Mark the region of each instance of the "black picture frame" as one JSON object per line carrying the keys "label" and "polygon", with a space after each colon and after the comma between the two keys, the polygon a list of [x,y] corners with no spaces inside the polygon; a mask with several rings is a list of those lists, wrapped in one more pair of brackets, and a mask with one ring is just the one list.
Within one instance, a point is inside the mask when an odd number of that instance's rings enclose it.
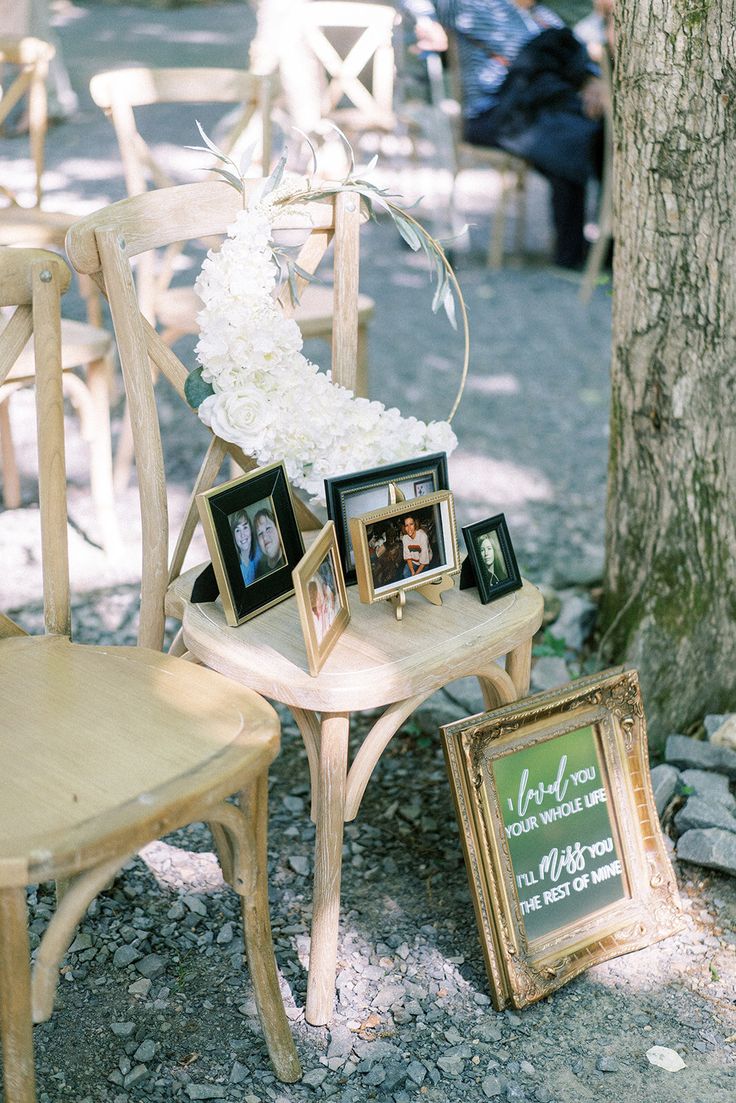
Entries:
{"label": "black picture frame", "polygon": [[407,499],[416,498],[415,483],[432,478],[434,491],[449,490],[447,455],[442,452],[429,454],[412,459],[359,472],[352,473],[325,480],[325,493],[328,517],[334,521],[338,547],[343,568],[346,585],[353,585],[357,581],[354,552],[349,527],[350,518],[364,514],[388,504],[388,485],[394,482]]}
{"label": "black picture frame", "polygon": [[[479,594],[481,603],[486,604],[522,587],[522,581],[508,530],[505,515],[501,513],[489,518],[463,527],[462,531]],[[489,569],[487,559],[484,559],[484,548],[491,547],[494,553],[494,565],[501,564],[502,570]]]}
{"label": "black picture frame", "polygon": [[[254,471],[197,495],[197,503],[228,626],[237,626],[292,595],[294,591],[292,572],[305,553],[303,540],[297,523],[291,489],[283,464],[277,463]],[[246,582],[247,565],[242,568],[230,518],[246,511],[251,524],[250,542],[260,554],[253,579]],[[274,564],[270,565],[266,546],[256,534],[257,523],[264,529],[276,530],[280,555]],[[273,523],[269,523],[266,513],[270,513]]]}

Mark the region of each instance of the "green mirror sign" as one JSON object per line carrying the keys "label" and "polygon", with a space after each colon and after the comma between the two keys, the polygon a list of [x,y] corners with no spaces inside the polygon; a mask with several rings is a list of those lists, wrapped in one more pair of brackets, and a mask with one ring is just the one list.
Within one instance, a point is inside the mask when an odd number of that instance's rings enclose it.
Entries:
{"label": "green mirror sign", "polygon": [[611,820],[606,788],[594,729],[590,725],[494,759],[487,764],[493,775],[513,869],[515,885],[528,938],[534,940],[626,897],[620,857]]}

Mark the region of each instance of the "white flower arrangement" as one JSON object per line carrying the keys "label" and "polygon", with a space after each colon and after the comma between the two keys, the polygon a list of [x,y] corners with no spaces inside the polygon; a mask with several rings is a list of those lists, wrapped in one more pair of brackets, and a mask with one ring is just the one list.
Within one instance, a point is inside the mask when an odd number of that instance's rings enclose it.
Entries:
{"label": "white flower arrangement", "polygon": [[[323,197],[325,192],[311,192],[308,180],[283,176],[283,162],[251,197],[249,206],[237,215],[220,250],[208,253],[194,288],[204,304],[198,318],[200,334],[196,352],[200,367],[193,372],[186,393],[202,419],[220,438],[238,445],[262,465],[282,460],[292,482],[320,502],[324,502],[324,479],[437,451],[451,452],[458,443],[449,421],[423,422],[355,394],[331,381],[330,373],[321,371],[302,354],[302,337],[296,322],[284,316],[275,298],[280,276],[273,239],[274,228],[303,226],[309,215],[304,200]],[[452,319],[450,286],[443,267],[444,289],[442,302]],[[237,177],[228,170],[217,170],[245,194],[239,169]],[[397,207],[413,238],[422,228]],[[347,180],[333,190],[356,183]],[[440,249],[443,265],[452,273]]]}

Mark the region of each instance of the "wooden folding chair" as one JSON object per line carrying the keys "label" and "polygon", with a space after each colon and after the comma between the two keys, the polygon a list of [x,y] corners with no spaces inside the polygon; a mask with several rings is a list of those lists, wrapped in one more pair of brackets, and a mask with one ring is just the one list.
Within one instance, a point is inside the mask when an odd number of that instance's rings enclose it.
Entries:
{"label": "wooden folding chair", "polygon": [[[155,512],[143,517],[143,543],[156,553],[157,566],[142,597],[141,629],[146,645],[161,646],[165,613],[183,621],[174,650],[187,649],[198,661],[289,706],[299,726],[308,754],[316,835],[314,902],[306,1016],[312,1024],[328,1022],[334,1001],[343,826],[357,815],[363,793],[382,752],[402,724],[427,697],[458,677],[478,675],[488,703],[512,701],[528,688],[532,637],[542,619],[542,597],[531,584],[489,606],[480,605],[474,592],[452,590],[441,609],[429,605],[412,609],[411,623],[398,624],[384,608],[351,603],[352,619],[317,677],[309,675],[295,599],[290,598],[237,628],[227,627],[220,602],[194,605],[190,600],[193,582],[201,567],[181,575],[184,553],[197,522],[194,495],[212,485],[228,452],[245,469],[253,464],[236,446],[213,437],[170,565],[159,517],[165,508],[163,464],[148,357],[182,394],[187,371],[140,314],[136,301],[130,261],[145,250],[190,237],[224,232],[237,213],[241,198],[223,184],[211,183],[169,189],[119,203],[83,219],[70,230],[66,246],[75,268],[95,278],[108,296],[131,405],[137,404],[132,423],[137,434],[138,472],[160,502]],[[307,271],[313,270],[329,241],[334,238],[335,311],[332,370],[335,381],[349,387],[354,383],[360,211],[358,196],[348,192],[309,207],[315,224],[298,261]],[[348,736],[351,711],[383,709],[349,767]],[[305,529],[319,524],[301,503],[298,511]],[[505,670],[495,661],[506,654]]]}
{"label": "wooden folding chair", "polygon": [[318,61],[321,71],[321,117],[336,123],[346,134],[359,136],[370,129],[392,134],[396,127],[394,100],[395,63],[392,37],[397,18],[396,9],[390,5],[358,3],[347,0],[313,0],[299,7],[299,16],[304,43]]}
{"label": "wooden folding chair", "polygon": [[[89,904],[139,848],[173,830],[202,819],[213,825],[227,879],[241,897],[246,950],[260,1016],[275,1074],[289,1083],[301,1075],[280,994],[269,924],[266,876],[267,770],[279,748],[279,722],[271,707],[257,695],[199,666],[147,649],[72,644],[70,626],[59,302],[71,273],[56,255],[43,251],[6,249],[0,251],[0,305],[17,307],[0,340],[0,383],[32,331],[35,348],[42,552],[46,635],[30,636],[0,612],[0,773],[3,789],[0,805],[0,1031],[2,1038],[5,1103],[35,1103],[32,1024],[50,1018],[60,963]],[[25,887],[47,880],[56,880],[60,902],[41,940],[31,971]],[[239,793],[237,806],[224,799]]]}
{"label": "wooden folding chair", "polygon": [[[64,386],[80,416],[83,434],[90,446],[90,480],[100,542],[108,555],[116,556],[122,549],[113,493],[110,417],[110,402],[113,378],[112,337],[102,326],[97,293],[88,280],[81,280],[80,289],[86,300],[88,319],[86,323],[64,319],[62,323],[62,357],[65,373]],[[29,139],[35,174],[35,204],[31,207],[23,206],[8,186],[0,186],[0,194],[6,201],[0,208],[0,245],[63,248],[65,234],[76,216],[42,210],[44,153],[47,125],[46,81],[49,62],[56,52],[51,44],[33,37],[0,37],[0,62],[15,65],[21,70],[0,101],[0,124],[7,118],[13,107],[26,100],[29,123]],[[0,392],[0,461],[3,478],[2,499],[7,508],[16,509],[21,503],[20,480],[11,426],[10,399],[16,390],[33,384],[34,372],[33,348],[30,344],[17,361]]]}

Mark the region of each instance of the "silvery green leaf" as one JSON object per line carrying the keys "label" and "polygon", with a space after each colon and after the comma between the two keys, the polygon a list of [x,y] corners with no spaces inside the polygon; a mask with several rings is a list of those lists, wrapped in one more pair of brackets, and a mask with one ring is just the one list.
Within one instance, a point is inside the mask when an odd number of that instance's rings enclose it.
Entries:
{"label": "silvery green leaf", "polygon": [[210,171],[218,174],[222,177],[242,195],[244,192],[244,187],[241,179],[229,171],[213,166],[203,171]]}
{"label": "silvery green leaf", "polygon": [[448,284],[444,295],[442,304],[449,322],[454,330],[457,330],[457,323],[455,299],[451,286]]}
{"label": "silvery green leaf", "polygon": [[361,174],[369,175],[373,171],[377,165],[378,161],[378,154],[375,154],[367,165],[359,170]]}
{"label": "silvery green leaf", "polygon": [[392,212],[394,222],[399,233],[403,239],[413,251],[417,251],[423,246],[420,237],[412,224]]}
{"label": "silvery green leaf", "polygon": [[316,275],[305,270],[294,261],[292,263],[295,271],[301,278],[309,282],[320,282]]}
{"label": "silvery green leaf", "polygon": [[214,392],[212,384],[203,380],[202,375],[203,368],[198,366],[190,372],[185,381],[184,386],[184,391],[185,397],[190,406],[196,410],[206,398],[211,396]]}
{"label": "silvery green leaf", "polygon": [[287,150],[285,149],[282,153],[274,169],[265,182],[261,194],[262,199],[277,188],[281,182],[285,168],[287,157]]}
{"label": "silvery green leaf", "polygon": [[288,275],[288,279],[292,301],[295,305],[299,305],[300,300],[299,297],[297,278],[293,262],[288,262],[287,267]]}
{"label": "silvery green leaf", "polygon": [[[225,155],[223,151],[218,148],[209,138],[198,121],[196,119],[195,122],[200,134],[206,145],[206,150],[202,149],[203,152],[208,151],[212,153],[215,157],[224,163],[232,165],[236,167],[231,159]],[[203,147],[187,147],[194,149]]]}
{"label": "silvery green leaf", "polygon": [[244,149],[240,159],[239,168],[241,176],[245,176],[252,162],[256,146],[257,143],[253,142]]}
{"label": "silvery green leaf", "polygon": [[348,152],[349,160],[349,166],[347,174],[343,183],[347,183],[355,173],[355,157],[353,149],[348,139],[341,129],[332,122],[331,126],[337,134]]}

